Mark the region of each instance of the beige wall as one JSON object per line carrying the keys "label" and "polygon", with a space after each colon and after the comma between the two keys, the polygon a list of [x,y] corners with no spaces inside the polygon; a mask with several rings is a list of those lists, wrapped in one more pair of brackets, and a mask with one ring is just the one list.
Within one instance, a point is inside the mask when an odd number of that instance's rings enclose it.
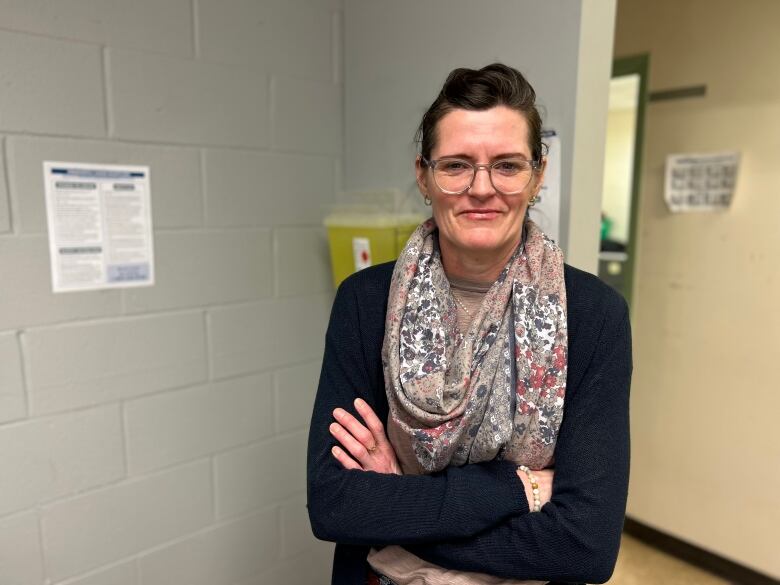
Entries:
{"label": "beige wall", "polygon": [[[780,1],[752,0],[736,5],[726,0],[619,0],[615,56],[651,53],[650,90],[707,84],[707,97],[654,103],[647,108],[634,313],[636,378],[632,390],[633,456],[629,514],[639,520],[773,576],[780,576],[780,557],[777,552],[780,517],[780,490],[778,425],[780,373],[780,229],[780,81],[776,63],[780,48]],[[733,204],[728,213],[671,215],[662,200],[664,156],[675,153],[739,149],[743,157]]]}
{"label": "beige wall", "polygon": [[605,214],[614,222],[610,234],[610,239],[624,243],[628,243],[630,218],[631,184],[633,167],[636,109],[615,109],[608,112],[607,132],[602,209]]}

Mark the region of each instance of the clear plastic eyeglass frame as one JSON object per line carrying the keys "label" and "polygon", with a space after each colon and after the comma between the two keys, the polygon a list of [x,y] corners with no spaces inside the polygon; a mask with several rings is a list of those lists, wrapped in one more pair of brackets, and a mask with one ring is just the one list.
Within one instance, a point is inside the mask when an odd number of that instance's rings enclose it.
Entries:
{"label": "clear plastic eyeglass frame", "polygon": [[[465,193],[471,189],[476,178],[477,172],[481,169],[485,169],[488,173],[489,179],[493,188],[499,193],[506,195],[513,195],[523,192],[533,179],[533,173],[539,169],[540,165],[538,161],[523,161],[528,163],[532,171],[529,175],[528,180],[519,190],[507,191],[498,188],[493,179],[493,169],[499,165],[508,161],[513,161],[516,159],[503,159],[488,163],[477,164],[467,160],[454,158],[434,159],[429,160],[421,156],[422,163],[432,171],[433,178],[436,185],[442,192],[453,195],[459,195]],[[472,169],[471,179],[465,188],[457,191],[448,190],[440,186],[436,177],[435,166],[443,161],[454,162],[458,162],[463,164]]]}

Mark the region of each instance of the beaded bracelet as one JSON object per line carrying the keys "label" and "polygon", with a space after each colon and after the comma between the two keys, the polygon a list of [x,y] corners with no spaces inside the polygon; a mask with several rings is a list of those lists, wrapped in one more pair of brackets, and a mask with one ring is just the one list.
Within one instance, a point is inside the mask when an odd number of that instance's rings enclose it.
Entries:
{"label": "beaded bracelet", "polygon": [[528,467],[524,465],[519,465],[518,468],[525,473],[528,477],[531,484],[533,496],[533,512],[539,512],[541,508],[541,503],[539,495],[539,488],[536,477]]}

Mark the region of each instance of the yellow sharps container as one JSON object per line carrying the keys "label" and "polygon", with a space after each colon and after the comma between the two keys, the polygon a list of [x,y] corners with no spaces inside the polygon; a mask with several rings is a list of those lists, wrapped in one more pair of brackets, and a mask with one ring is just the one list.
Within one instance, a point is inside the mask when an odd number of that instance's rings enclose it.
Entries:
{"label": "yellow sharps container", "polygon": [[415,214],[377,213],[353,211],[334,212],[324,219],[328,234],[333,280],[336,287],[350,274],[367,267],[396,259],[411,234],[424,219],[423,215]]}

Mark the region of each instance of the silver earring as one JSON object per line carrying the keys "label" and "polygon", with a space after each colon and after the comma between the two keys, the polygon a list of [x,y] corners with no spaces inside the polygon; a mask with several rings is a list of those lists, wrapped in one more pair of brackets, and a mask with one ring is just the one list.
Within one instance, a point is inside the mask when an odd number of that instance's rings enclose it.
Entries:
{"label": "silver earring", "polygon": [[432,201],[431,200],[426,194],[424,197],[424,202],[426,206],[431,206]]}

